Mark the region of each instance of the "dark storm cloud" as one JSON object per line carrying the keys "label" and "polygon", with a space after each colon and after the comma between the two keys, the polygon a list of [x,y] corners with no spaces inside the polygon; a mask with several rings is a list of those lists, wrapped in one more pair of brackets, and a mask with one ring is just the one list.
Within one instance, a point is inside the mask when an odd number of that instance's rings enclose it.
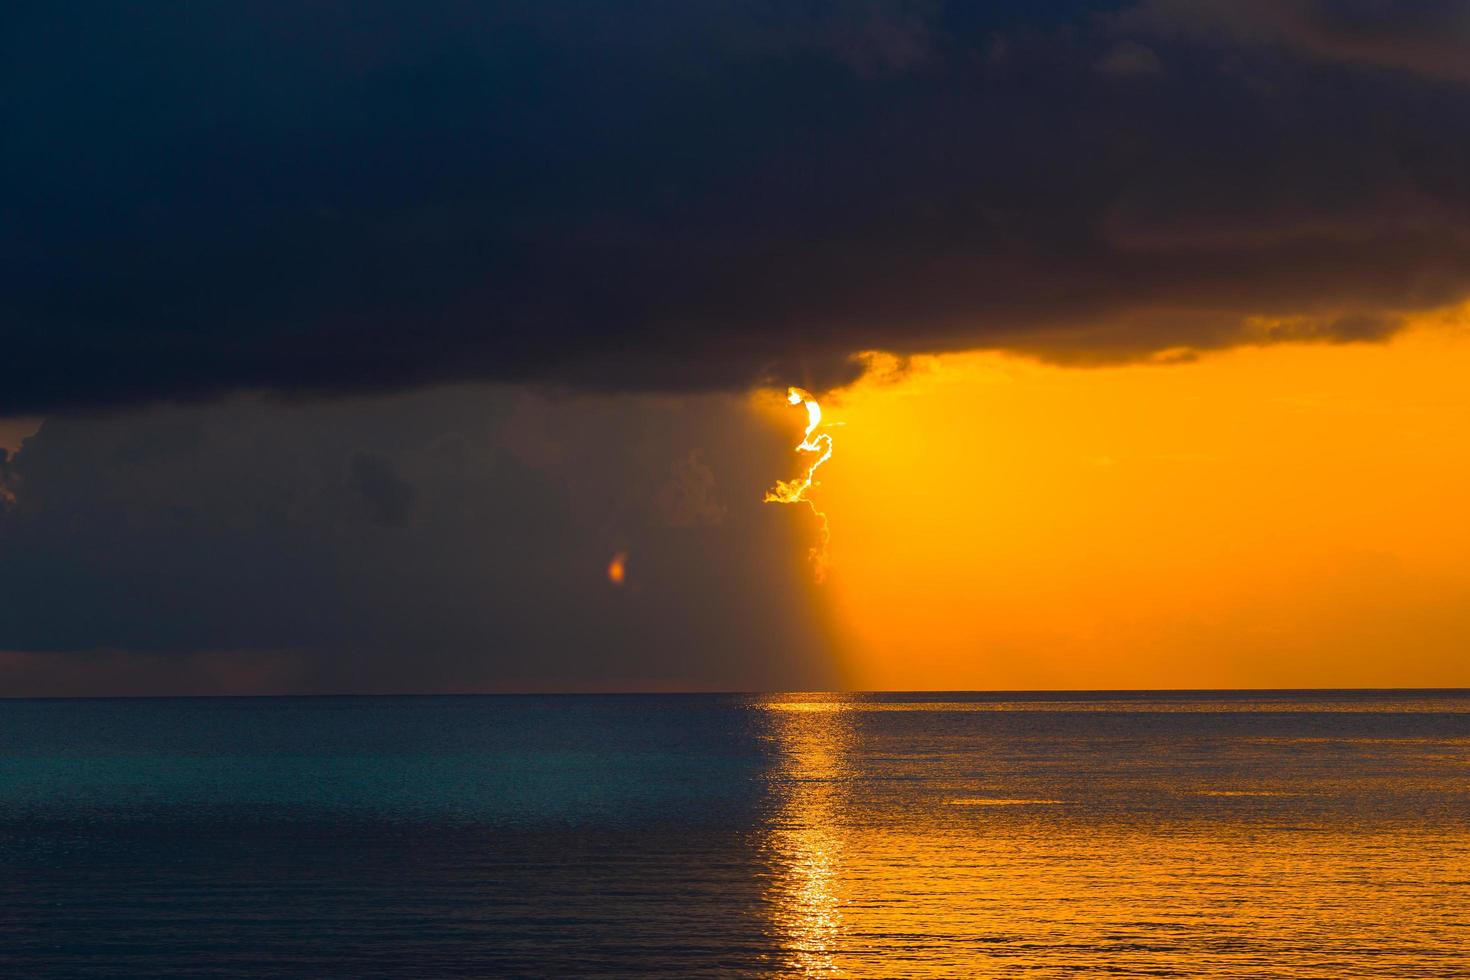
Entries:
{"label": "dark storm cloud", "polygon": [[[443,691],[510,689],[794,689],[833,684],[822,609],[801,556],[815,529],[804,510],[762,507],[760,489],[791,464],[788,433],[768,431],[733,397],[589,397],[553,401],[479,386],[293,407],[247,398],[110,415],[51,419],[12,457],[0,450],[0,694]],[[614,589],[604,571],[617,551],[627,552],[627,580]]]}
{"label": "dark storm cloud", "polygon": [[360,494],[368,516],[373,522],[387,526],[402,526],[407,523],[415,497],[414,487],[399,476],[391,460],[374,454],[358,452],[349,461],[350,482]]}
{"label": "dark storm cloud", "polygon": [[0,27],[0,415],[207,396],[244,386],[307,394],[465,379],[547,382],[604,389],[741,387],[765,376],[823,385],[852,373],[847,354],[872,347],[907,353],[990,345],[1080,364],[1255,342],[1284,335],[1344,341],[1385,335],[1408,313],[1462,300],[1470,286],[1470,91],[1464,4],[1150,2],[1146,4],[535,0],[489,4],[294,3],[10,6]]}
{"label": "dark storm cloud", "polygon": [[1124,23],[1137,28],[1194,33],[1217,33],[1235,41],[1287,45],[1322,58],[1380,66],[1436,77],[1470,82],[1470,3],[1465,0],[1415,0],[1409,4],[1392,0],[1149,0],[1123,14]]}

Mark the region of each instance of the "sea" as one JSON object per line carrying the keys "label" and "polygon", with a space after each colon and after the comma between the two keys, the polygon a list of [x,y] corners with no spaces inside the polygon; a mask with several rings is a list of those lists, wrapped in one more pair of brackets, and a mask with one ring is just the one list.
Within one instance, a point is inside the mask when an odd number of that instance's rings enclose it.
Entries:
{"label": "sea", "polygon": [[0,701],[0,977],[44,977],[886,977],[1470,978],[1470,691],[1213,691],[1191,692],[208,698]]}

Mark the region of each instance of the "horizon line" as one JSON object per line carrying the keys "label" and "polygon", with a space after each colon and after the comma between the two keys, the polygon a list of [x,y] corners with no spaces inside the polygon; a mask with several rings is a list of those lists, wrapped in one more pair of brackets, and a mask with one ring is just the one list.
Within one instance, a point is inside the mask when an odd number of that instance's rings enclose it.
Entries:
{"label": "horizon line", "polygon": [[246,699],[333,699],[549,697],[750,697],[911,695],[978,696],[1013,699],[1023,696],[1091,695],[1105,699],[1125,696],[1194,695],[1330,695],[1334,694],[1470,696],[1470,687],[1244,687],[1236,688],[1059,688],[1037,689],[925,689],[921,688],[805,690],[541,690],[450,692],[415,691],[403,692],[133,694],[91,695],[0,695],[0,702],[51,701],[235,700]]}

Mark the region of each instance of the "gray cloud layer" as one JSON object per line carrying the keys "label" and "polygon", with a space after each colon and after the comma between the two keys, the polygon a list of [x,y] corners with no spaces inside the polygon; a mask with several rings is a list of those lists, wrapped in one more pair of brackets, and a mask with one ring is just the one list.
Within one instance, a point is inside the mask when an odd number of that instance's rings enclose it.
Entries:
{"label": "gray cloud layer", "polygon": [[[17,454],[0,460],[0,603],[0,651],[24,651],[25,657],[0,655],[0,682],[6,693],[443,691],[532,688],[801,688],[832,684],[829,645],[803,554],[804,512],[760,507],[762,486],[791,465],[789,446],[758,426],[738,401],[727,399],[590,398],[551,402],[515,391],[470,388],[294,408],[241,398],[206,407],[50,421]],[[607,582],[605,565],[618,550],[628,552],[628,579],[620,589]]]}

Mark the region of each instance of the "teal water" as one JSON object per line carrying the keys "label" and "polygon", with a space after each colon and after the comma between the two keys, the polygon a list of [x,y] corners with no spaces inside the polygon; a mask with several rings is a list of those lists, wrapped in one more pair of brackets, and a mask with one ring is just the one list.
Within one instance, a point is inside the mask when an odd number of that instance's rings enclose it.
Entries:
{"label": "teal water", "polygon": [[1209,692],[1184,694],[645,696],[548,696],[0,701],[0,967],[7,976],[189,977],[670,976],[903,976],[1470,977],[1470,696],[1462,692]]}

